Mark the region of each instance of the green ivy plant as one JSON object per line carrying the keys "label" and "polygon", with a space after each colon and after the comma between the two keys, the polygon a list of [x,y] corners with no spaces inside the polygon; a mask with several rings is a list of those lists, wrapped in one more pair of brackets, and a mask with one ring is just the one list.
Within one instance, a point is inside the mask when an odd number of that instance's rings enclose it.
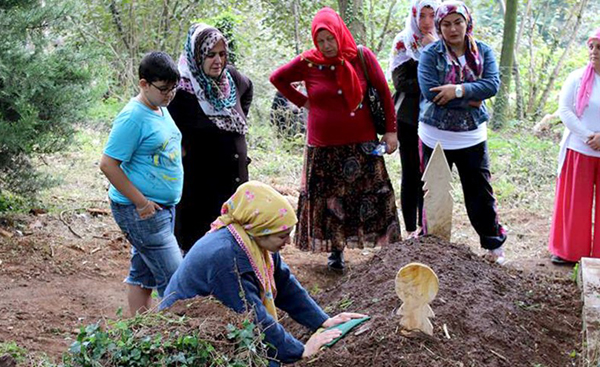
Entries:
{"label": "green ivy plant", "polygon": [[[220,351],[218,346],[223,345],[223,341],[206,340],[201,337],[197,331],[190,330],[182,332],[188,322],[186,318],[160,314],[146,314],[128,320],[106,321],[105,327],[99,322],[80,328],[79,334],[63,358],[63,366],[68,367],[88,367],[111,366],[137,367],[156,366],[212,366],[225,367],[268,366],[265,356],[266,347],[262,340],[264,336],[251,321],[245,320],[241,328],[229,324],[224,331],[227,340],[234,348],[226,348],[227,352]],[[149,332],[159,323],[177,326],[168,332]]]}

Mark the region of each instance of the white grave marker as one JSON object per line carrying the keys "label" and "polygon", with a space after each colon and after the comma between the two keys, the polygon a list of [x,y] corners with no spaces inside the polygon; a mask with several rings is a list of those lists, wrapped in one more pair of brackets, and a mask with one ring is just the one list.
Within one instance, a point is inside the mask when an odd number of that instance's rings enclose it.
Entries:
{"label": "white grave marker", "polygon": [[452,228],[452,220],[453,200],[451,194],[452,187],[450,182],[451,180],[451,171],[440,143],[438,141],[422,177],[425,192],[424,199],[424,213],[426,233],[450,241]]}
{"label": "white grave marker", "polygon": [[399,269],[395,281],[395,289],[398,296],[403,302],[403,303],[396,313],[402,316],[400,323],[404,330],[409,331],[419,330],[428,335],[433,335],[433,327],[429,318],[436,316],[429,305],[433,300],[437,294],[439,286],[439,281],[437,276],[430,267],[420,263],[411,263]]}

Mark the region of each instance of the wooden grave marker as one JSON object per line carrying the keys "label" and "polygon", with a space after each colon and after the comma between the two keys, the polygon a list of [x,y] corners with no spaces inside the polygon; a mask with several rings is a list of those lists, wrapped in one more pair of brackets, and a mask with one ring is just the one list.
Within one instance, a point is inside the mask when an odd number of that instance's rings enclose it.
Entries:
{"label": "wooden grave marker", "polygon": [[586,360],[584,366],[591,366],[595,367],[600,366],[600,259],[596,258],[588,258],[584,257],[580,261],[578,281],[582,291],[583,307],[582,311],[583,327],[584,353]]}
{"label": "wooden grave marker", "polygon": [[452,220],[453,200],[451,194],[452,187],[450,182],[451,180],[451,172],[442,147],[438,141],[422,177],[424,184],[423,189],[425,193],[424,198],[424,219],[425,233],[450,241],[452,229]]}
{"label": "wooden grave marker", "polygon": [[439,281],[437,276],[429,266],[419,263],[411,263],[399,269],[395,281],[395,289],[398,296],[403,302],[396,315],[402,315],[400,323],[405,332],[409,333],[415,330],[419,330],[428,335],[433,335],[433,326],[429,318],[436,316],[429,305],[436,296],[439,288]]}

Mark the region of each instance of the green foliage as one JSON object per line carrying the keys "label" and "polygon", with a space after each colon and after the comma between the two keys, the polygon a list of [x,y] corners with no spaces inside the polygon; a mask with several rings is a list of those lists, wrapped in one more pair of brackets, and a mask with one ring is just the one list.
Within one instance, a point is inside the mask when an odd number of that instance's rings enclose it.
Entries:
{"label": "green foliage", "polygon": [[0,194],[5,190],[31,197],[42,187],[52,182],[38,174],[29,160],[31,156],[59,151],[68,144],[73,134],[73,124],[83,117],[87,107],[94,95],[94,88],[90,86],[93,78],[91,52],[78,42],[70,27],[70,14],[76,11],[68,2],[52,0],[46,1],[45,6],[39,6],[38,1],[14,0],[0,7],[0,178]]}
{"label": "green foliage", "polygon": [[[187,321],[184,317],[159,314],[144,314],[130,319],[110,321],[103,327],[100,322],[81,328],[76,340],[70,347],[68,353],[63,356],[63,367],[121,366],[126,367],[167,366],[220,366],[224,367],[267,366],[267,361],[263,358],[265,345],[261,342],[263,336],[258,333],[254,324],[247,320],[243,322],[243,327],[239,329],[232,325],[227,326],[226,342],[235,346],[232,353],[223,352],[222,347],[224,341],[204,340],[194,328],[182,333],[180,329],[157,331],[158,324],[185,326]],[[154,330],[151,334],[148,330]]]}
{"label": "green foliage", "polygon": [[229,50],[228,61],[235,65],[238,57],[237,48],[238,41],[237,40],[237,35],[235,30],[236,26],[242,22],[241,17],[237,16],[230,12],[225,12],[214,18],[213,24],[215,28],[219,29],[224,36],[228,41],[228,46]]}
{"label": "green foliage", "polygon": [[[335,7],[337,2],[331,0],[327,1],[320,0],[316,1],[312,0],[261,0],[260,3],[264,14],[260,22],[264,24],[264,34],[271,38],[279,45],[289,49],[293,49],[298,53],[313,46],[311,34],[311,23],[315,13],[321,8],[325,6]],[[296,30],[296,22],[298,26]]]}
{"label": "green foliage", "polygon": [[571,280],[576,283],[579,276],[579,270],[580,264],[578,261],[573,268],[571,272]]}
{"label": "green foliage", "polygon": [[21,363],[25,361],[27,354],[27,350],[23,348],[18,346],[13,340],[9,342],[4,342],[0,343],[0,356],[8,354],[18,363]]}
{"label": "green foliage", "polygon": [[155,50],[166,51],[176,60],[182,51],[188,29],[194,19],[212,19],[227,10],[231,2],[219,0],[188,0],[159,2],[150,0],[131,1],[127,0],[91,0],[80,3],[83,10],[82,16],[76,19],[78,31],[83,41],[94,45],[98,52],[104,56],[112,71],[108,91],[110,95],[122,99],[128,98],[137,91],[139,62],[145,53]]}
{"label": "green foliage", "polygon": [[558,144],[553,141],[536,137],[523,124],[510,126],[501,133],[496,133],[490,130],[488,142],[492,166],[494,192],[499,202],[517,207],[526,208],[542,211],[547,210],[551,212],[551,208],[547,207],[553,200],[554,192],[553,188],[556,177],[556,158],[558,154]]}

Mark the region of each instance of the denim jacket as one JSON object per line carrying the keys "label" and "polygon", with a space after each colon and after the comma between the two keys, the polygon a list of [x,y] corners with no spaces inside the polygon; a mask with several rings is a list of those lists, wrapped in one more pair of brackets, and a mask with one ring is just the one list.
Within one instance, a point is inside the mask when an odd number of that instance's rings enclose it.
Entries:
{"label": "denim jacket", "polygon": [[437,93],[429,91],[433,88],[443,85],[450,66],[446,60],[445,55],[446,51],[442,40],[438,40],[425,48],[422,53],[418,65],[418,79],[422,95],[420,107],[420,121],[442,130],[453,131],[465,131],[474,130],[481,124],[489,120],[489,115],[484,103],[478,108],[472,107],[468,105],[469,100],[480,101],[493,97],[498,91],[500,83],[498,67],[492,49],[483,42],[475,41],[483,60],[483,72],[481,78],[473,82],[463,82],[464,93],[462,98],[455,98],[442,107],[432,102]]}
{"label": "denim jacket", "polygon": [[[292,363],[300,360],[304,351],[304,345],[290,334],[266,311],[260,296],[260,283],[255,274],[248,258],[226,227],[214,232],[208,233],[198,241],[187,254],[182,263],[172,277],[166,290],[160,309],[164,309],[170,306],[177,300],[212,295],[228,307],[237,312],[247,311],[247,306],[253,310],[257,321],[262,328],[265,335],[265,342],[271,346],[267,352],[272,359],[268,367],[278,366],[282,363]],[[277,291],[275,302],[276,307],[284,311],[294,320],[313,331],[317,329],[328,319],[328,315],[321,309],[291,273],[289,268],[281,258],[278,252],[273,255],[274,275]]]}

